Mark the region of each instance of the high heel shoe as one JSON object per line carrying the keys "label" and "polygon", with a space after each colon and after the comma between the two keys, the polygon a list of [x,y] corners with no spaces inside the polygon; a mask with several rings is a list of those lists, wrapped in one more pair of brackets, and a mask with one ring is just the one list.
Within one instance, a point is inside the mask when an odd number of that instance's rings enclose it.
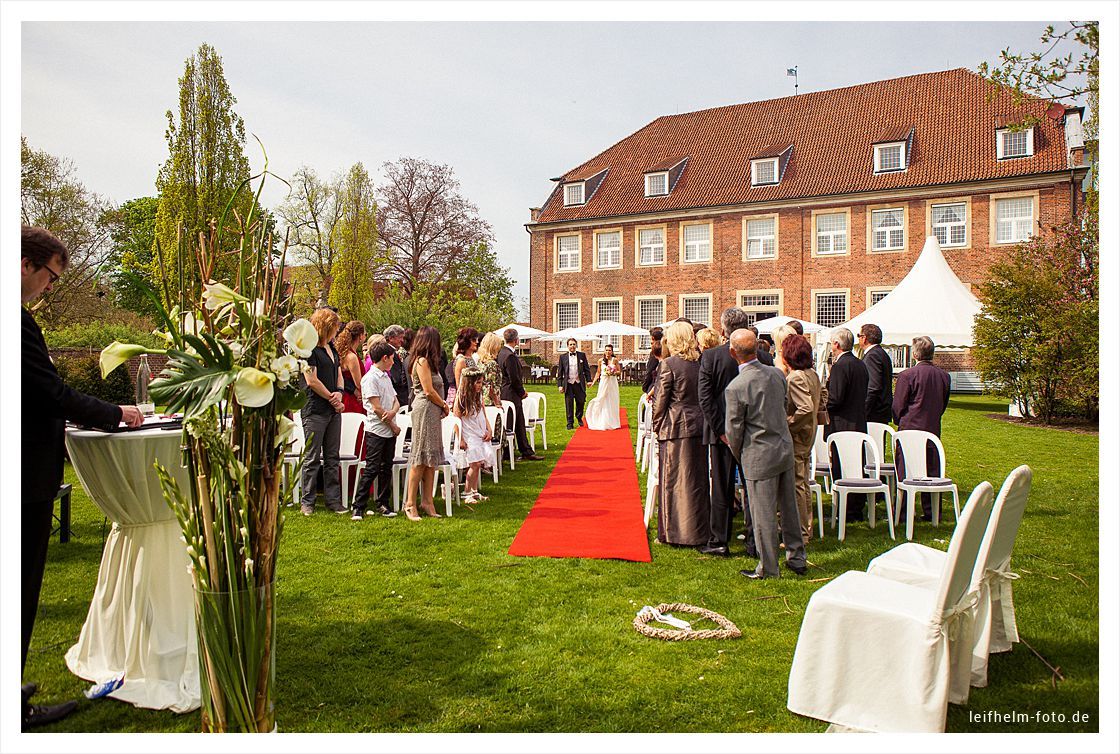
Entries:
{"label": "high heel shoe", "polygon": [[416,508],[406,504],[403,509],[406,517],[411,521],[421,521],[421,516],[417,512]]}
{"label": "high heel shoe", "polygon": [[425,515],[435,518],[441,518],[442,516],[435,511],[434,502],[427,506],[421,505],[421,512]]}

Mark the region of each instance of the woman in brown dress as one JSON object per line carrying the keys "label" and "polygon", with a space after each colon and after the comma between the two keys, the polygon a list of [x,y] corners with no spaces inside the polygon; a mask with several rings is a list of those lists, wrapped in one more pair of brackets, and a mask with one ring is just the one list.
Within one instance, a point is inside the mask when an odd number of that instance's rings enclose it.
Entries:
{"label": "woman in brown dress", "polygon": [[787,369],[787,415],[793,446],[795,465],[795,488],[803,540],[807,544],[812,536],[813,518],[812,497],[809,486],[812,479],[810,463],[816,432],[818,411],[821,407],[821,382],[813,366],[812,349],[807,339],[795,332],[782,337],[780,356]]}
{"label": "woman in brown dress", "polygon": [[709,532],[710,502],[710,484],[707,449],[702,443],[704,421],[698,398],[699,353],[691,324],[678,322],[666,329],[662,345],[670,355],[661,362],[653,402],[652,427],[659,441],[659,486],[658,541],[676,545],[701,546],[707,543]]}
{"label": "woman in brown dress", "polygon": [[418,331],[411,348],[407,366],[411,379],[413,398],[411,417],[412,441],[408,462],[409,468],[405,508],[405,515],[412,521],[421,520],[416,505],[417,492],[421,491],[420,509],[429,516],[438,518],[433,501],[436,469],[444,462],[445,450],[442,434],[442,419],[448,415],[450,408],[442,396],[443,380],[439,368],[441,348],[439,332],[434,327],[424,326]]}
{"label": "woman in brown dress", "polygon": [[497,356],[503,346],[502,338],[495,334],[488,332],[483,337],[476,355],[478,367],[483,370],[483,396],[484,404],[501,408],[500,390],[502,382],[502,376],[500,367],[497,361]]}

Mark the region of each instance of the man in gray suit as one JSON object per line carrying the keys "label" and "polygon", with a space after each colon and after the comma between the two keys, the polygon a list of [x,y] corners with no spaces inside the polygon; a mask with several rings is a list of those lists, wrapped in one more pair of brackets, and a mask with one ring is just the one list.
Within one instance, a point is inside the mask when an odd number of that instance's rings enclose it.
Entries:
{"label": "man in gray suit", "polygon": [[739,573],[752,579],[779,577],[778,550],[779,513],[787,567],[799,575],[806,573],[806,551],[801,533],[795,490],[793,446],[786,415],[786,381],[779,369],[761,364],[757,359],[757,339],[750,330],[740,329],[731,334],[731,351],[739,365],[739,374],[728,386],[725,393],[726,405],[725,430],[732,453],[740,460],[746,482],[747,497],[753,524],[755,544],[759,554],[759,563],[754,571],[743,570]]}

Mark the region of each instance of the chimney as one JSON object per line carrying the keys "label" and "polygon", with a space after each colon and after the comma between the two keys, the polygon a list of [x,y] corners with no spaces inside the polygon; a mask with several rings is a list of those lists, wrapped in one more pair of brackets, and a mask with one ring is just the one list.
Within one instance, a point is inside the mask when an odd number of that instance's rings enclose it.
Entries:
{"label": "chimney", "polygon": [[541,211],[541,207],[530,207],[530,214],[531,222],[537,222],[539,218]]}

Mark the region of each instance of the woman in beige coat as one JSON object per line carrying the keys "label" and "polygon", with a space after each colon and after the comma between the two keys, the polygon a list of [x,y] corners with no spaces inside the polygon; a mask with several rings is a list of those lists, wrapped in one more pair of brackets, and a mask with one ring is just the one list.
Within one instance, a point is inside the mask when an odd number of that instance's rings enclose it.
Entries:
{"label": "woman in beige coat", "polygon": [[795,333],[783,337],[781,355],[787,370],[787,416],[792,439],[795,463],[795,487],[803,539],[807,544],[812,537],[813,519],[812,498],[809,485],[812,479],[811,458],[816,432],[818,411],[821,407],[821,382],[813,366],[812,348],[806,338]]}
{"label": "woman in beige coat", "polygon": [[662,345],[670,354],[660,365],[653,402],[652,427],[659,441],[659,486],[658,541],[675,545],[702,546],[708,542],[710,524],[710,484],[707,449],[702,442],[704,420],[699,401],[698,383],[699,373],[699,353],[691,325],[679,321],[666,330]]}

